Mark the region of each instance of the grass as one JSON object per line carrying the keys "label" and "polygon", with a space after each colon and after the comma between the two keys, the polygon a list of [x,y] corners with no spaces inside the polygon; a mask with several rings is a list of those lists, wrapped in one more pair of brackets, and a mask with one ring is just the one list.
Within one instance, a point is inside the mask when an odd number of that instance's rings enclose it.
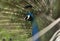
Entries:
{"label": "grass", "polygon": [[26,33],[23,29],[18,29],[20,30],[16,29],[12,30],[4,29],[5,30],[1,30],[0,33],[0,40],[3,40],[1,39],[6,38],[7,41],[8,41],[10,37],[11,39],[12,37],[13,41],[25,41],[27,38],[28,37]]}

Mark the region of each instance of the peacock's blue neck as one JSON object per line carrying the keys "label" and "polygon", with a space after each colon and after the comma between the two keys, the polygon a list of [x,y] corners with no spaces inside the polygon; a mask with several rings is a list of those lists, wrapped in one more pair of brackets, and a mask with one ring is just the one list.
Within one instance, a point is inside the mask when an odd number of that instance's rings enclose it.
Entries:
{"label": "peacock's blue neck", "polygon": [[[31,22],[32,24],[32,35],[33,37],[35,34],[38,33],[38,26],[34,16],[31,12],[28,12],[28,16],[29,14],[32,18]],[[33,41],[40,41],[38,40],[40,39],[34,40],[34,38],[35,38],[34,36],[33,39]]]}
{"label": "peacock's blue neck", "polygon": [[32,35],[35,35],[38,31],[38,26],[35,20],[33,20],[32,25]]}

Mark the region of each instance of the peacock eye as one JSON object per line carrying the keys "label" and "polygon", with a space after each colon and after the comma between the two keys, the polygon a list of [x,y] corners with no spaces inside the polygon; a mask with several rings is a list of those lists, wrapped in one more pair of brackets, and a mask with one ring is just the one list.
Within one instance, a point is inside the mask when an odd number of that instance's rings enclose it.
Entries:
{"label": "peacock eye", "polygon": [[30,15],[27,15],[25,18],[25,20],[29,20],[30,19]]}
{"label": "peacock eye", "polygon": [[27,15],[25,18],[25,20],[32,21],[32,16],[31,15]]}
{"label": "peacock eye", "polygon": [[27,20],[31,19],[30,18],[30,15],[27,15]]}

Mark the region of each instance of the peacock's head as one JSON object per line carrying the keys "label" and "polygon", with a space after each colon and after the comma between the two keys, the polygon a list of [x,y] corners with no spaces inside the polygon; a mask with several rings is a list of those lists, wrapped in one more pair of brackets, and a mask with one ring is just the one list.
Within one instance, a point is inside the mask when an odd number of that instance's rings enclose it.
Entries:
{"label": "peacock's head", "polygon": [[25,16],[25,20],[29,21],[33,21],[34,18],[32,14],[28,14]]}
{"label": "peacock's head", "polygon": [[[33,21],[34,18],[32,17],[34,17],[32,13],[29,11],[25,17],[25,20],[32,21]],[[28,10],[32,9],[32,5],[27,5],[23,8],[28,9],[30,9]]]}

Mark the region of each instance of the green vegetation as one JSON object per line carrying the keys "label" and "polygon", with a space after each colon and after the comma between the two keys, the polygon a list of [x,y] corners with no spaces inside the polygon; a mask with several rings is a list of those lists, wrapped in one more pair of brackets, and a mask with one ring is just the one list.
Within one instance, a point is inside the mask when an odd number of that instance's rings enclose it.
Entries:
{"label": "green vegetation", "polygon": [[[30,26],[32,26],[30,22],[24,20],[25,15],[27,12],[28,11],[34,12],[33,13],[34,15],[38,24],[39,30],[39,31],[46,27],[47,26],[52,22],[48,20],[44,17],[44,14],[53,18],[56,19],[59,17],[60,17],[59,11],[60,11],[59,7],[60,7],[59,3],[60,5],[60,1],[59,0],[53,1],[55,0],[51,1],[47,0],[42,1],[44,0],[23,0],[25,1],[21,0],[0,0],[0,41],[2,41],[3,38],[6,38],[6,41],[8,41],[10,37],[11,38],[12,38],[13,41],[25,41],[33,35],[31,35],[32,29],[32,27]],[[40,37],[41,41],[49,41],[49,40],[53,34],[58,28],[54,28],[49,31],[44,35]],[[25,6],[29,4],[33,6],[34,7],[30,10],[26,9],[24,9],[24,5]],[[50,36],[49,37],[49,35],[50,35]]]}

